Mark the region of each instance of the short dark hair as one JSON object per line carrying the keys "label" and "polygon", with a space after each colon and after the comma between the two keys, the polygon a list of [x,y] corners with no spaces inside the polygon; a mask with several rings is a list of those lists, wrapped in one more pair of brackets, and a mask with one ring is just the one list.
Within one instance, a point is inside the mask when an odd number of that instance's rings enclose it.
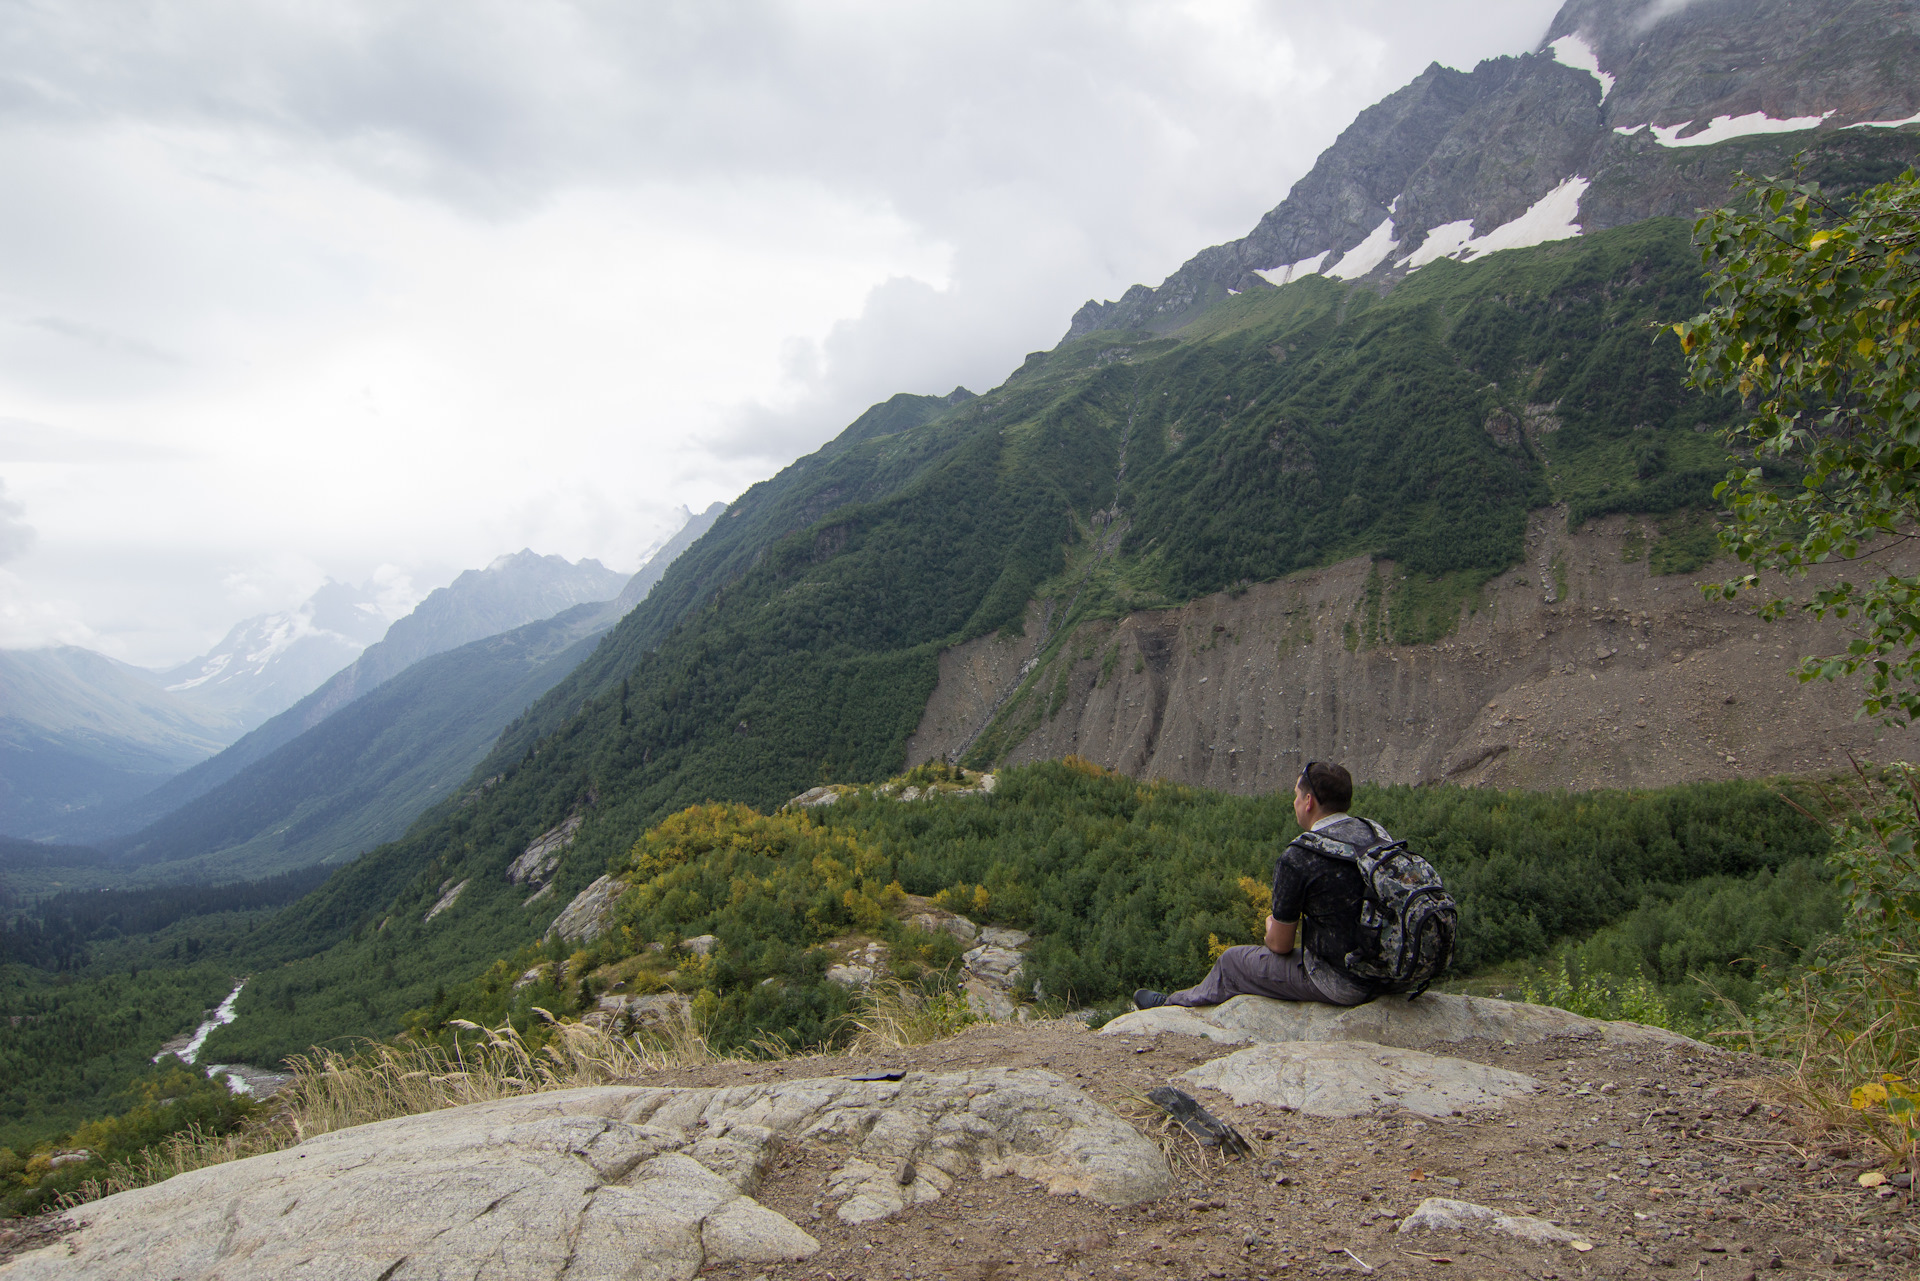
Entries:
{"label": "short dark hair", "polygon": [[1297,786],[1310,793],[1322,808],[1335,812],[1344,812],[1350,807],[1353,793],[1353,781],[1349,772],[1339,764],[1314,761],[1309,761],[1302,770]]}

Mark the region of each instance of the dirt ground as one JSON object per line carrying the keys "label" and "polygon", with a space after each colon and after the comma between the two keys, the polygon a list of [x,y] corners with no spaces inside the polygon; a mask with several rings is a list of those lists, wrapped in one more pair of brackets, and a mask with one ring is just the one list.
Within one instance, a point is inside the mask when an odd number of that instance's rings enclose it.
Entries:
{"label": "dirt ground", "polygon": [[[936,1072],[990,1066],[1050,1068],[1164,1140],[1176,1157],[1177,1191],[1161,1201],[1118,1210],[1046,1191],[1021,1177],[962,1180],[947,1195],[875,1224],[846,1226],[824,1195],[836,1155],[799,1146],[784,1153],[757,1196],[820,1239],[821,1253],[799,1264],[708,1269],[715,1281],[904,1281],[908,1278],[1264,1278],[1330,1273],[1399,1277],[1571,1279],[1593,1277],[1775,1278],[1920,1275],[1920,1239],[1906,1193],[1859,1187],[1857,1175],[1880,1167],[1869,1153],[1812,1145],[1783,1110],[1757,1103],[1751,1083],[1769,1070],[1763,1061],[1714,1051],[1622,1050],[1572,1038],[1525,1046],[1472,1042],[1432,1049],[1535,1076],[1544,1089],[1497,1114],[1432,1119],[1401,1112],[1331,1121],[1258,1105],[1240,1108],[1213,1091],[1190,1091],[1252,1142],[1252,1158],[1226,1159],[1165,1128],[1145,1092],[1232,1048],[1182,1036],[1100,1036],[1073,1022],[979,1025],[950,1040],[879,1056],[814,1058],[681,1069],[650,1078],[647,1084],[716,1085],[894,1069]],[[1532,1246],[1494,1233],[1395,1233],[1396,1224],[1428,1196],[1443,1196],[1552,1220],[1592,1248]]]}

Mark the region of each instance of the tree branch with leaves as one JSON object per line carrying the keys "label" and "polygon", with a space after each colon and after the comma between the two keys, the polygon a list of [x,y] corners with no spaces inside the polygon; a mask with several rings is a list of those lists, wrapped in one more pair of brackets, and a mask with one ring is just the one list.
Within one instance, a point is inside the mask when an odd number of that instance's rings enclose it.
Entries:
{"label": "tree branch with leaves", "polygon": [[[1881,567],[1888,552],[1920,532],[1920,183],[1913,171],[1843,201],[1795,179],[1743,178],[1736,206],[1707,213],[1694,229],[1708,272],[1708,310],[1674,327],[1690,360],[1689,385],[1708,392],[1738,392],[1752,416],[1728,432],[1738,464],[1715,492],[1733,510],[1721,542],[1749,568],[1747,574],[1705,587],[1709,597],[1726,599],[1757,586],[1764,570],[1799,577],[1816,565],[1837,561]],[[1794,607],[1852,623],[1854,635],[1842,652],[1804,659],[1800,679],[1863,676],[1862,713],[1896,725],[1920,719],[1920,578],[1887,570],[1875,576],[1850,574],[1801,598],[1776,596],[1761,611],[1771,619]]]}

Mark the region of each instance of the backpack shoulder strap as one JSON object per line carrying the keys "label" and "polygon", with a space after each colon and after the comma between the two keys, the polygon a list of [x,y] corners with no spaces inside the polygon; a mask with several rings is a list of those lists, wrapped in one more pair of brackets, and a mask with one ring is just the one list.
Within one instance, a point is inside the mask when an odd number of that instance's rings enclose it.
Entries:
{"label": "backpack shoulder strap", "polygon": [[1392,843],[1393,840],[1383,827],[1369,819],[1355,818],[1354,821],[1364,825],[1372,835],[1372,840],[1355,844],[1336,838],[1323,831],[1309,831],[1301,833],[1292,843],[1314,852],[1349,863],[1357,864],[1362,854]]}
{"label": "backpack shoulder strap", "polygon": [[1291,844],[1312,852],[1350,863],[1357,863],[1357,854],[1354,847],[1320,832],[1307,831],[1300,834]]}

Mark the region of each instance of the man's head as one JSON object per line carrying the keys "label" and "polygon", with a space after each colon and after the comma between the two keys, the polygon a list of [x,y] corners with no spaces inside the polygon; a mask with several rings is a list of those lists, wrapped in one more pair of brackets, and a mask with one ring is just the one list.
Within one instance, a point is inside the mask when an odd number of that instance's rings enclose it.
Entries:
{"label": "man's head", "polygon": [[1353,785],[1350,773],[1338,764],[1309,761],[1296,782],[1294,810],[1299,825],[1304,829],[1326,815],[1346,812],[1351,804]]}

